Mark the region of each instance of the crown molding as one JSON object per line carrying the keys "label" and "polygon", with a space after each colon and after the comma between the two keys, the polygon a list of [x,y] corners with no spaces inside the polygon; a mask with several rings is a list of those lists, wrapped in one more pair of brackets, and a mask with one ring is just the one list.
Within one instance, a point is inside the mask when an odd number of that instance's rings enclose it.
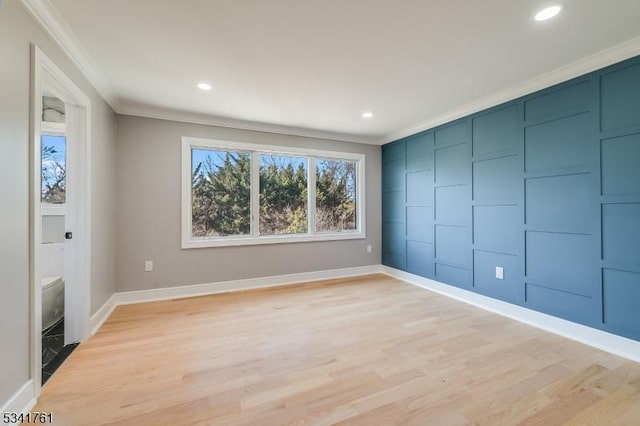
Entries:
{"label": "crown molding", "polygon": [[588,56],[544,74],[540,75],[529,80],[475,101],[440,115],[428,119],[413,126],[396,131],[388,134],[378,141],[380,145],[400,139],[470,115],[538,91],[617,63],[635,56],[640,55],[640,37],[635,38]]}
{"label": "crown molding", "polygon": [[352,134],[326,131],[289,126],[265,123],[180,111],[170,110],[157,107],[119,102],[116,97],[108,80],[84,48],[81,42],[64,20],[50,0],[20,0],[25,8],[37,21],[46,32],[79,69],[104,99],[117,114],[128,115],[205,125],[306,137],[358,143],[379,145],[379,137],[367,136],[361,136]]}
{"label": "crown molding", "polygon": [[380,145],[379,137],[327,131],[282,125],[235,119],[192,112],[180,111],[145,105],[121,102],[116,110],[117,114],[179,122],[204,125],[243,130],[312,138],[364,144]]}
{"label": "crown molding", "polygon": [[109,105],[115,110],[116,103],[114,94],[108,80],[97,65],[93,61],[78,38],[69,27],[56,9],[49,0],[20,0],[27,11],[31,14],[50,37],[55,41],[62,51],[66,54]]}
{"label": "crown molding", "polygon": [[132,105],[116,102],[116,97],[106,77],[93,61],[78,39],[49,0],[19,0],[35,18],[48,34],[70,58],[115,112],[119,114],[238,129],[368,144],[379,145],[394,141],[504,103],[605,67],[640,54],[640,37],[637,37],[511,87],[416,124],[387,134],[382,137],[356,135],[352,134],[241,120],[217,116],[164,109],[150,106]]}
{"label": "crown molding", "polygon": [[106,77],[93,61],[78,38],[69,27],[50,0],[19,0],[25,8],[79,69],[114,111],[119,114],[196,124],[201,124],[228,128],[306,137],[339,141],[379,145],[379,137],[354,135],[352,134],[319,130],[242,120],[224,117],[158,108],[144,105],[133,105],[118,101]]}

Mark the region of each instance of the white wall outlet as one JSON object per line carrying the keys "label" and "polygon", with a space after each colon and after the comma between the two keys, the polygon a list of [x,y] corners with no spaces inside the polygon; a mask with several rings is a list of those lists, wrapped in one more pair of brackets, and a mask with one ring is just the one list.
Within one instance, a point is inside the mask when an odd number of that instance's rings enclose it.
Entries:
{"label": "white wall outlet", "polygon": [[146,272],[154,271],[153,270],[153,261],[149,260],[146,260],[144,266],[145,273]]}
{"label": "white wall outlet", "polygon": [[372,253],[372,245],[367,245],[366,248],[366,252],[368,253]]}
{"label": "white wall outlet", "polygon": [[496,266],[495,271],[495,275],[496,279],[503,280],[504,278],[504,268],[502,267]]}

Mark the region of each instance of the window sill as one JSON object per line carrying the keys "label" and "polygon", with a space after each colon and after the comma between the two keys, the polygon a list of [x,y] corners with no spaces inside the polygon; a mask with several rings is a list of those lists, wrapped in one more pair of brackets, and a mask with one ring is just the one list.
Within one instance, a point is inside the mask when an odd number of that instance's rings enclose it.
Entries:
{"label": "window sill", "polygon": [[357,239],[365,239],[367,235],[363,232],[346,232],[342,233],[318,234],[312,235],[308,234],[292,235],[281,235],[257,237],[248,236],[246,237],[233,237],[213,238],[191,239],[182,243],[182,249],[206,248],[213,247],[242,246],[290,243],[310,242],[333,241]]}

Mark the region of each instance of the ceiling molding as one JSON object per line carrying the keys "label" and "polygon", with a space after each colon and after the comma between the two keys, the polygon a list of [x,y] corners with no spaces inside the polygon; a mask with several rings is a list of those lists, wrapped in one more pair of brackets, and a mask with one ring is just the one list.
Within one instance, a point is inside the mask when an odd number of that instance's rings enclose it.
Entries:
{"label": "ceiling molding", "polygon": [[640,55],[640,36],[586,57],[524,82],[465,105],[443,114],[434,117],[413,126],[396,131],[386,135],[378,141],[380,145],[400,139],[470,115],[535,92],[589,73],[624,60]]}
{"label": "ceiling molding", "polygon": [[32,15],[45,31],[58,45],[61,49],[72,61],[108,104],[115,110],[115,97],[112,89],[107,79],[100,69],[93,61],[81,43],[49,0],[20,0],[27,11]]}
{"label": "ceiling molding", "polygon": [[64,20],[49,0],[20,0],[27,10],[79,69],[105,100],[117,114],[128,115],[229,128],[332,140],[359,143],[379,145],[379,137],[367,136],[302,128],[296,127],[241,120],[217,116],[213,116],[137,105],[127,105],[116,101],[116,97],[108,80],[86,51],[81,42]]}
{"label": "ceiling molding", "polygon": [[121,115],[125,115],[195,124],[221,127],[241,130],[254,131],[319,139],[375,145],[380,145],[380,138],[375,136],[358,135],[304,128],[299,127],[240,120],[230,118],[190,112],[179,111],[143,105],[122,103],[116,112]]}
{"label": "ceiling molding", "polygon": [[26,9],[30,12],[49,35],[69,57],[115,112],[119,114],[247,130],[350,142],[381,145],[408,136],[498,105],[613,64],[640,54],[640,37],[635,38],[581,59],[552,71],[460,107],[443,114],[435,116],[416,124],[387,134],[382,137],[366,136],[241,120],[217,116],[179,111],[140,105],[129,105],[116,101],[116,96],[108,80],[84,48],[81,42],[69,27],[49,0],[20,0]]}

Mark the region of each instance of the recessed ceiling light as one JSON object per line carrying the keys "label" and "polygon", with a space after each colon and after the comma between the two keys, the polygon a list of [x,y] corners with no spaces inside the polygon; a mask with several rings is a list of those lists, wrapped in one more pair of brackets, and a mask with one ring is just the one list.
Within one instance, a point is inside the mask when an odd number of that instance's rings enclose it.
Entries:
{"label": "recessed ceiling light", "polygon": [[362,115],[363,118],[367,118],[368,119],[373,117],[373,113],[371,112],[363,112]]}
{"label": "recessed ceiling light", "polygon": [[559,14],[562,10],[564,8],[560,5],[555,5],[546,8],[540,11],[535,15],[534,19],[537,21],[545,21],[553,18]]}
{"label": "recessed ceiling light", "polygon": [[197,86],[198,88],[204,91],[208,91],[212,89],[212,87],[211,85],[207,83],[201,82],[202,83],[198,83]]}

